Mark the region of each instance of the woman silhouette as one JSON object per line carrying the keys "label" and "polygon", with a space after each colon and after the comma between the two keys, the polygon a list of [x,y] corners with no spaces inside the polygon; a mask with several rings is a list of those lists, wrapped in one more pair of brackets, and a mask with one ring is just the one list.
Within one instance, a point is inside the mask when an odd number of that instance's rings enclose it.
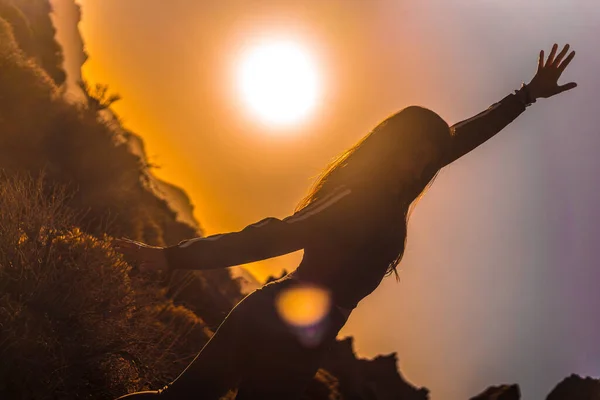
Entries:
{"label": "woman silhouette", "polygon": [[[291,216],[283,219],[266,218],[239,231],[185,240],[174,246],[156,247],[122,238],[114,240],[115,249],[139,261],[141,270],[169,272],[175,269],[214,269],[243,264],[304,249],[303,259],[295,271],[251,293],[235,306],[206,345],[178,378],[161,390],[133,393],[118,399],[158,398],[165,399],[218,399],[231,388],[238,388],[237,399],[296,399],[318,370],[322,356],[359,302],[376,288],[384,276],[395,272],[404,252],[407,235],[407,222],[411,211],[442,168],[483,143],[499,132],[539,98],[547,98],[577,86],[574,82],[558,86],[557,80],[576,53],[572,51],[564,60],[569,44],[556,56],[557,47],[555,43],[545,63],[543,49],[539,55],[537,72],[531,81],[475,116],[451,126],[433,111],[422,107],[410,106],[385,119],[355,145],[332,162]],[[293,324],[283,318],[277,302],[287,290],[314,287],[329,295],[330,305],[316,322],[303,326]]]}

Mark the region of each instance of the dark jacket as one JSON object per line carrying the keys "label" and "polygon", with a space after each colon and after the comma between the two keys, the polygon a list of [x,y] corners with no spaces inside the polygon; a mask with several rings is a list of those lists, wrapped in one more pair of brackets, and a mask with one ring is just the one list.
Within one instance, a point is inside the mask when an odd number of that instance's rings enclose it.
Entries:
{"label": "dark jacket", "polygon": [[[304,249],[304,257],[294,274],[301,279],[319,284],[330,290],[336,305],[351,309],[376,288],[384,276],[389,264],[398,255],[398,247],[388,246],[390,239],[401,245],[406,226],[392,227],[362,195],[345,186],[340,186],[329,194],[290,216],[282,219],[270,217],[249,225],[240,231],[188,239],[166,249],[168,264],[174,269],[214,269],[249,263]],[[470,151],[496,134],[523,112],[526,106],[518,92],[507,96],[484,111],[451,127],[454,146],[446,165]],[[375,224],[365,229],[364,220],[375,220]],[[358,214],[364,217],[359,223]]]}

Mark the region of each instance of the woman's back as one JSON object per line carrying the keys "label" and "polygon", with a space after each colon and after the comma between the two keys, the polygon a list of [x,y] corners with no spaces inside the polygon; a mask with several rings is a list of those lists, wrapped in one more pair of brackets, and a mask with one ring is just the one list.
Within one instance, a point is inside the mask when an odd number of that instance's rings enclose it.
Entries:
{"label": "woman's back", "polygon": [[313,233],[304,248],[304,256],[294,275],[298,279],[321,285],[330,290],[334,304],[349,309],[354,309],[360,300],[375,290],[387,272],[389,264],[397,257],[400,247],[404,244],[405,232],[403,221],[397,217],[401,211],[398,205],[392,204],[393,199],[375,199],[372,195],[354,190],[345,201],[339,202],[324,219],[324,223],[314,226]]}

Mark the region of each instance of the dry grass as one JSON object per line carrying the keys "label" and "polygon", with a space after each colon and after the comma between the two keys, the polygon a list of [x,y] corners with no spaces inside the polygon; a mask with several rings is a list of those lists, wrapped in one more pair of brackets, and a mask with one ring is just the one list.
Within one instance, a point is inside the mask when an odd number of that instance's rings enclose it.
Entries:
{"label": "dry grass", "polygon": [[83,232],[76,226],[77,216],[65,204],[69,197],[63,187],[47,187],[42,174],[36,179],[24,174],[9,175],[3,172],[0,176],[0,328],[0,356],[3,361],[0,367],[0,398],[20,399],[83,398],[113,396],[162,384],[175,377],[193,356],[210,334],[202,320],[190,311],[166,300],[158,290],[131,279],[128,274],[131,268],[110,245],[111,236],[98,238]]}

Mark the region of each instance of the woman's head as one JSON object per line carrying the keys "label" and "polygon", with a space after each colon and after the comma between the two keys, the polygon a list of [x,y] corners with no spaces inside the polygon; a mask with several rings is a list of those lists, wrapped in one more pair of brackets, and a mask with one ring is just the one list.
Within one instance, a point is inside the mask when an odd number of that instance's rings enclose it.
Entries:
{"label": "woman's head", "polygon": [[[321,174],[308,194],[297,206],[296,211],[325,195],[335,188],[341,185],[349,186],[355,191],[366,193],[373,198],[386,199],[385,204],[391,206],[390,215],[402,216],[402,223],[406,224],[411,210],[410,206],[416,204],[415,200],[420,199],[432,182],[442,166],[445,157],[448,153],[451,141],[450,127],[439,115],[429,109],[417,106],[410,106],[388,117],[349,149],[334,159]],[[405,239],[404,237],[396,264],[402,256]],[[398,218],[390,218],[389,223],[399,223]]]}
{"label": "woman's head", "polygon": [[371,146],[369,153],[365,150],[364,159],[373,166],[373,173],[378,175],[382,183],[404,203],[409,204],[420,195],[443,165],[443,159],[447,155],[451,140],[449,125],[436,113],[426,108],[415,106],[410,106],[392,115],[383,121],[368,135]]}
{"label": "woman's head", "polygon": [[429,109],[417,106],[410,106],[388,117],[349,149],[334,159],[322,173],[309,193],[297,207],[299,209],[327,193],[330,190],[342,184],[360,190],[376,191],[386,196],[395,196],[400,204],[408,205],[419,196],[443,165],[443,159],[448,152],[451,139],[449,125],[437,114]]}

